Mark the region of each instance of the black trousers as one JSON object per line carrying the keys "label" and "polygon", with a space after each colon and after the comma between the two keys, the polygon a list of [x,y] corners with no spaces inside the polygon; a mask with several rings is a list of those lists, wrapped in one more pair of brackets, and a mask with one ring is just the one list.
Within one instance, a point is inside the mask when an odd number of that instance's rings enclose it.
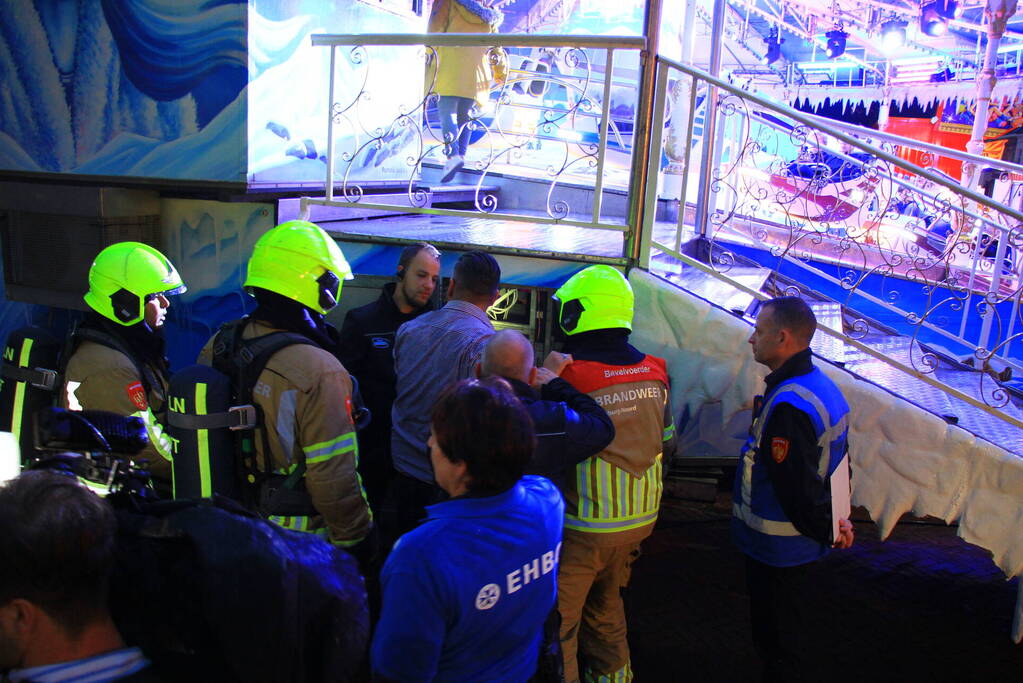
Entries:
{"label": "black trousers", "polygon": [[806,626],[805,622],[806,608],[805,590],[811,563],[790,567],[776,567],[760,562],[746,555],[746,572],[750,606],[753,642],[764,664],[763,681],[773,683],[804,681],[806,676],[804,664]]}
{"label": "black trousers", "polygon": [[449,495],[434,483],[427,483],[401,472],[397,472],[392,482],[392,490],[394,494],[396,511],[397,533],[396,538],[416,527],[426,516],[425,507],[441,501],[447,499]]}

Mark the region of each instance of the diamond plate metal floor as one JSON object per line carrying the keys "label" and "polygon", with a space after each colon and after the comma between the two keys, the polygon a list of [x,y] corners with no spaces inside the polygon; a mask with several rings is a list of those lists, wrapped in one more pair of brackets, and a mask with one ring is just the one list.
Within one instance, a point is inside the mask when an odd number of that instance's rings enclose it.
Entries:
{"label": "diamond plate metal floor", "polygon": [[[625,233],[611,230],[509,220],[498,213],[489,216],[469,217],[422,214],[383,217],[358,220],[322,221],[318,224],[332,234],[428,241],[433,243],[473,247],[493,247],[499,249],[571,256],[577,254],[593,257],[622,258],[625,245]],[[670,223],[656,223],[653,238],[658,241],[673,241],[675,225]],[[547,217],[539,212],[520,212],[520,216]]]}

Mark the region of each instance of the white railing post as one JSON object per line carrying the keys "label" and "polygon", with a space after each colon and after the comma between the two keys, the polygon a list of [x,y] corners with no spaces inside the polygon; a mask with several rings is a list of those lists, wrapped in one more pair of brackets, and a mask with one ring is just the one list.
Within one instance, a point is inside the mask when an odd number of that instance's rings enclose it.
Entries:
{"label": "white railing post", "polygon": [[[709,83],[705,109],[704,132],[702,143],[702,159],[696,209],[695,227],[699,235],[706,236],[712,202],[712,178],[715,167],[715,150],[717,138],[717,110],[718,88],[714,83]],[[715,0],[711,37],[710,74],[715,78],[719,76],[724,38],[724,20],[726,0]]]}
{"label": "white railing post", "polygon": [[644,221],[646,186],[648,179],[646,173],[648,156],[651,152],[651,135],[656,116],[652,109],[655,89],[655,77],[658,61],[659,36],[661,28],[662,0],[647,0],[644,29],[645,47],[641,55],[641,67],[640,82],[633,128],[633,141],[631,159],[629,187],[629,205],[627,219],[630,229],[625,245],[624,256],[632,262],[639,262],[641,246],[644,240],[641,233]]}
{"label": "white railing post", "polygon": [[594,197],[592,211],[592,220],[594,224],[599,222],[601,212],[605,161],[609,126],[610,126],[610,110],[611,88],[613,78],[614,60],[614,51],[611,47],[606,50],[605,67],[605,75],[602,93],[602,100],[600,121],[598,131],[598,154],[594,190]]}
{"label": "white railing post", "polygon": [[327,127],[327,163],[325,187],[325,197],[327,201],[333,201],[333,183],[335,163],[334,134],[334,124],[333,120],[335,96],[335,80],[336,54],[337,46],[330,45],[330,64],[328,98]]}
{"label": "white railing post", "polygon": [[[657,207],[657,181],[660,167],[661,151],[664,138],[664,125],[655,125],[652,131],[650,152],[646,172],[648,179],[645,192],[642,230],[640,236],[640,252],[638,261],[640,266],[645,269],[649,269],[650,254]],[[663,121],[663,114],[666,106],[667,94],[668,68],[658,68],[653,104],[655,116],[654,121]]]}
{"label": "white railing post", "polygon": [[980,337],[977,343],[977,348],[990,349],[989,343],[992,325],[996,317],[995,304],[1000,298],[999,294],[1002,280],[1002,265],[1004,261],[1008,237],[1007,232],[1000,232],[996,252],[992,266],[991,280],[988,292],[987,303],[983,319]]}

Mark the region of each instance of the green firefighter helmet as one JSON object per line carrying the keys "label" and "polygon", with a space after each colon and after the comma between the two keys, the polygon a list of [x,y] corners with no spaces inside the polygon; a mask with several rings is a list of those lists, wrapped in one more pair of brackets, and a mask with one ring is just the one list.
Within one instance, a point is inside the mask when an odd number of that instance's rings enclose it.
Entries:
{"label": "green firefighter helmet", "polygon": [[592,265],[575,274],[556,291],[554,297],[558,303],[558,323],[567,336],[594,330],[624,328],[631,332],[634,306],[634,296],[631,286],[622,273],[608,265]]}
{"label": "green firefighter helmet", "polygon": [[243,286],[247,289],[255,287],[268,290],[298,302],[324,315],[340,301],[342,280],[353,279],[351,268],[337,243],[317,225],[303,220],[292,220],[277,226],[266,233],[257,242],[248,263],[247,276]]}
{"label": "green firefighter helmet", "polygon": [[145,305],[147,298],[157,294],[168,295],[182,293],[187,289],[174,266],[160,251],[146,244],[131,241],[116,243],[105,248],[97,255],[89,271],[89,291],[83,296],[87,305],[102,316],[124,326],[134,325],[144,318]]}

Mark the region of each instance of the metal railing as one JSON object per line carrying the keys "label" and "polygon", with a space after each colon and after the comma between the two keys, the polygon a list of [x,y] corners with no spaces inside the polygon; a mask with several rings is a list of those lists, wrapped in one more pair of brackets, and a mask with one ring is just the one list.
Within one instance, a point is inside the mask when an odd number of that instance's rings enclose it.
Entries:
{"label": "metal railing", "polygon": [[[313,35],[312,44],[329,49],[329,98],[325,198],[302,198],[302,213],[317,205],[386,211],[395,209],[392,204],[376,203],[364,184],[354,179],[352,171],[376,151],[400,137],[408,175],[400,181],[405,188],[404,212],[460,217],[499,216],[502,220],[592,228],[629,234],[625,216],[610,216],[602,205],[609,176],[616,176],[615,185],[624,192],[631,182],[628,171],[633,153],[630,135],[635,126],[636,98],[635,76],[644,39],[632,37],[539,36],[461,34]],[[491,69],[507,66],[507,79],[494,83],[485,106],[475,108],[468,121],[446,139],[438,119],[438,78],[444,58],[479,59],[481,54]],[[445,149],[466,129],[472,141],[464,166],[475,175],[474,209],[440,208],[429,205],[424,176],[437,183],[434,169],[446,161]],[[545,198],[533,213],[504,209],[488,184],[504,176],[530,178],[546,184]],[[405,52],[401,64],[406,73],[398,82],[374,72],[374,64],[386,64],[398,50]],[[588,205],[576,207],[561,189],[581,187],[592,191]],[[380,113],[380,101],[395,101],[393,111]],[[451,48],[476,51],[457,58]],[[623,53],[637,66],[623,67]],[[372,124],[361,110],[373,108]],[[611,108],[614,99],[624,114]]]}
{"label": "metal railing", "polygon": [[[324,199],[302,198],[302,211],[321,205],[394,212],[395,204],[378,202],[351,173],[356,164],[402,135],[406,170],[403,212],[467,218],[492,217],[505,221],[591,228],[624,235],[621,254],[649,267],[651,255],[661,253],[763,300],[768,294],[750,289],[728,274],[735,263],[750,257],[776,274],[831,294],[832,299],[903,330],[918,350],[907,359],[890,357],[870,345],[871,324],[853,319],[846,330],[821,329],[852,347],[1020,428],[1023,421],[1010,413],[1003,366],[1023,370],[1017,341],[1023,334],[1021,260],[1023,213],[963,187],[949,175],[902,159],[910,148],[929,155],[928,164],[940,156],[997,167],[1005,175],[1023,174],[1023,168],[1002,162],[995,164],[894,136],[872,133],[881,145],[866,145],[864,134],[750,93],[692,67],[659,57],[652,68],[640,54],[643,38],[432,34],[313,36],[313,44],[330,50],[328,136]],[[429,63],[439,64],[444,47],[481,50],[490,65],[509,64],[507,79],[493,87],[486,106],[473,114],[466,126],[475,138],[465,165],[476,187],[472,209],[430,206],[427,189],[451,141],[440,132],[433,109],[438,97],[436,77],[419,80]],[[511,177],[546,183],[536,212],[501,206],[489,183]],[[940,381],[937,357],[929,347],[972,358],[981,380],[976,393]],[[654,67],[650,147],[635,150],[629,132],[641,121],[640,75]],[[381,77],[373,65],[404,49],[400,63],[416,72],[396,81]],[[609,186],[630,193],[629,211],[613,215],[603,204]],[[656,223],[668,193],[678,205],[678,221],[672,226]],[[683,245],[697,237],[709,246],[704,260],[689,255]],[[393,112],[381,115],[380,102],[396,101]],[[558,195],[568,185],[574,190],[570,200]],[[372,124],[361,109],[372,103]]]}
{"label": "metal railing", "polygon": [[[799,281],[805,289],[818,289],[853,310],[877,310],[910,337],[917,353],[907,360],[889,357],[869,345],[870,324],[858,318],[844,330],[821,329],[864,354],[876,358],[1020,428],[1023,422],[1007,409],[1011,396],[1005,388],[1003,367],[1023,368],[1012,346],[1023,335],[1020,303],[1023,290],[1019,256],[1023,241],[1023,213],[960,186],[949,174],[912,164],[895,153],[920,144],[888,135],[878,148],[854,137],[848,125],[835,125],[744,90],[692,67],[661,58],[658,65],[653,150],[663,149],[670,163],[663,170],[657,154],[650,154],[649,173],[661,176],[645,195],[649,206],[658,201],[653,187],[660,184],[678,200],[678,219],[674,226],[657,225],[648,209],[641,234],[651,247],[645,258],[661,253],[763,300],[768,296],[728,276],[737,261],[755,261],[786,282]],[[951,346],[950,355],[970,357],[980,378],[978,396],[937,379],[938,357],[927,349]],[[708,258],[694,258],[684,244],[703,241]],[[1023,172],[1023,168],[1002,162],[997,165],[1003,173]],[[964,153],[943,155],[981,164]],[[701,121],[701,114],[717,117],[715,121]],[[933,161],[941,149],[929,149]]]}

